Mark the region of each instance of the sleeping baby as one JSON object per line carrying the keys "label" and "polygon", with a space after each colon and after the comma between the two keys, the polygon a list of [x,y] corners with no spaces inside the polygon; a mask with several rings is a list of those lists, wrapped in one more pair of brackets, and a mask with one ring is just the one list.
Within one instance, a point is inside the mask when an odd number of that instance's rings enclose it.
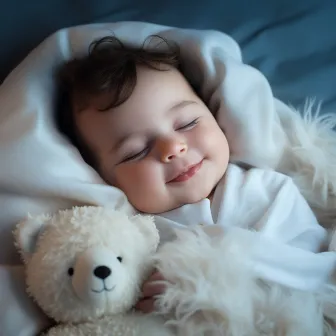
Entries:
{"label": "sleeping baby", "polygon": [[[71,60],[62,66],[59,72],[59,80],[63,94],[69,108],[60,109],[58,117],[60,128],[71,140],[81,153],[86,162],[94,168],[107,183],[123,191],[132,205],[140,212],[154,215],[163,242],[172,238],[173,228],[197,224],[219,226],[223,229],[234,227],[253,230],[270,239],[298,249],[319,253],[326,239],[326,232],[319,224],[311,209],[290,178],[274,171],[242,166],[230,162],[230,149],[224,132],[217,123],[215,117],[183,75],[178,47],[166,41],[160,41],[167,47],[154,49],[126,47],[117,38],[108,36],[93,42],[87,55]],[[281,272],[265,272],[265,277],[287,286],[307,289],[306,272],[298,264],[294,272],[283,263]],[[154,282],[162,278],[155,272],[143,287],[143,299],[136,305],[141,311],[150,312],[155,308],[155,297],[165,289]]]}

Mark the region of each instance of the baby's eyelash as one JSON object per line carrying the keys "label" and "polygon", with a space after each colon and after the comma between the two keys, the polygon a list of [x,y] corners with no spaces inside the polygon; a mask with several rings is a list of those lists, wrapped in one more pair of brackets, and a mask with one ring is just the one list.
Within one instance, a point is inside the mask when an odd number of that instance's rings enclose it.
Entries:
{"label": "baby's eyelash", "polygon": [[192,122],[191,122],[185,125],[178,128],[176,129],[179,130],[184,130],[190,128],[191,128],[197,124],[199,120],[199,118],[194,119]]}
{"label": "baby's eyelash", "polygon": [[149,147],[144,148],[142,151],[141,151],[135,154],[125,158],[122,162],[125,162],[134,160],[147,155],[149,151]]}

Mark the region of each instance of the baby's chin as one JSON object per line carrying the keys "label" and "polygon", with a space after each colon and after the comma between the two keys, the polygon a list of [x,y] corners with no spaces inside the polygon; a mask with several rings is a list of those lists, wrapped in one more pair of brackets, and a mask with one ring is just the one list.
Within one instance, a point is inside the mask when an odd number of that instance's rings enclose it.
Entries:
{"label": "baby's chin", "polygon": [[207,190],[202,191],[204,192],[200,192],[197,194],[189,195],[186,199],[186,201],[181,205],[190,204],[194,204],[199,202],[207,198],[211,200],[212,200],[213,192],[214,192],[214,188],[211,188]]}
{"label": "baby's chin", "polygon": [[175,209],[178,208],[184,204],[177,204],[175,203],[174,205],[171,203],[164,204],[160,203],[161,204],[156,203],[153,204],[142,204],[140,205],[132,204],[135,209],[141,213],[147,214],[151,214],[156,215],[164,213]]}
{"label": "baby's chin", "polygon": [[184,196],[186,197],[173,199],[165,200],[161,202],[156,198],[157,202],[148,202],[148,204],[138,204],[138,206],[134,204],[133,205],[139,212],[144,213],[156,215],[159,214],[174,210],[188,204],[194,204],[199,202],[207,198],[212,199],[214,188],[195,193]]}

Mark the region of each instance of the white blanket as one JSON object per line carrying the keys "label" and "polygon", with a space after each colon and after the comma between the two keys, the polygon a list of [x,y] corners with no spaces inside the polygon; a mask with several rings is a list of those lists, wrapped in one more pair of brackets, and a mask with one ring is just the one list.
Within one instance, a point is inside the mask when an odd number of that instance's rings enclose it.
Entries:
{"label": "white blanket", "polygon": [[[27,212],[36,213],[50,211],[86,203],[113,206],[127,205],[127,200],[119,190],[106,185],[94,171],[84,163],[77,151],[57,132],[53,118],[54,96],[55,90],[53,75],[54,68],[65,60],[87,52],[89,43],[96,38],[111,34],[128,43],[141,46],[148,35],[157,34],[180,43],[183,61],[183,70],[189,81],[199,88],[202,98],[216,116],[228,139],[232,154],[231,161],[239,161],[256,166],[273,168],[293,176],[310,203],[314,206],[324,225],[332,226],[335,218],[336,164],[336,136],[329,130],[335,125],[333,119],[326,119],[319,122],[305,122],[286,105],[274,98],[269,83],[259,71],[243,63],[241,52],[237,44],[227,35],[213,31],[184,30],[143,23],[123,22],[121,23],[83,26],[62,30],[51,36],[38,47],[13,71],[0,88],[0,243],[1,249],[0,264],[14,264],[19,262],[13,243],[11,230],[16,222],[26,216]],[[18,310],[4,320],[0,317],[3,335],[28,335],[32,327],[27,326],[26,333],[17,330]],[[0,286],[0,307],[17,307],[12,302],[19,299],[14,288]],[[1,267],[0,282],[12,276],[11,268]]]}

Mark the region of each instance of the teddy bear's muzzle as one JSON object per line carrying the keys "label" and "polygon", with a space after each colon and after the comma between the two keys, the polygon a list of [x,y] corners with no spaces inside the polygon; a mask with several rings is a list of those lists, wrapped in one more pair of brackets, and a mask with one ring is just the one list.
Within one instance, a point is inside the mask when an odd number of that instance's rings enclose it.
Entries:
{"label": "teddy bear's muzzle", "polygon": [[104,266],[99,266],[94,269],[93,273],[97,278],[101,279],[103,284],[101,289],[96,289],[92,288],[91,290],[96,293],[101,293],[105,291],[110,292],[114,290],[115,289],[115,285],[110,288],[106,285],[105,280],[106,279],[107,279],[111,276],[112,272],[111,268],[107,266],[103,265]]}
{"label": "teddy bear's muzzle", "polygon": [[77,296],[77,297],[91,305],[99,306],[109,300],[117,299],[118,293],[118,287],[124,287],[125,280],[125,272],[119,257],[111,250],[104,247],[91,247],[77,256],[73,269],[72,283],[73,289]]}

